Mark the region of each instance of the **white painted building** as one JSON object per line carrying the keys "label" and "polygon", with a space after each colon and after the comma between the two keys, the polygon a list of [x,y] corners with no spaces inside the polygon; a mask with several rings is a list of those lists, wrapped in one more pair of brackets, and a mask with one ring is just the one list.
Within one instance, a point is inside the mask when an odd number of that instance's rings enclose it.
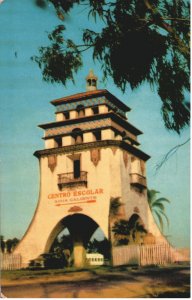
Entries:
{"label": "white painted building", "polygon": [[43,253],[49,252],[55,238],[66,226],[74,240],[74,265],[78,267],[84,265],[85,259],[85,247],[95,230],[100,227],[106,238],[110,239],[113,245],[112,224],[109,219],[111,198],[119,197],[122,205],[119,217],[128,220],[134,215],[138,216],[142,221],[146,229],[153,237],[153,241],[165,241],[154,221],[147,200],[146,162],[150,157],[139,148],[138,136],[143,133],[134,126],[128,122],[126,114],[130,112],[130,108],[118,99],[107,90],[97,89],[97,78],[91,71],[86,79],[88,91],[57,99],[50,103],[56,107],[56,120],[39,126],[44,132],[45,148],[34,153],[39,160],[40,174],[40,188],[38,204],[29,228],[16,249],[14,253],[21,253],[24,265],[27,266],[28,262]]}
{"label": "white painted building", "polygon": [[90,265],[103,265],[104,263],[104,256],[102,254],[98,253],[87,253],[86,256],[87,263]]}

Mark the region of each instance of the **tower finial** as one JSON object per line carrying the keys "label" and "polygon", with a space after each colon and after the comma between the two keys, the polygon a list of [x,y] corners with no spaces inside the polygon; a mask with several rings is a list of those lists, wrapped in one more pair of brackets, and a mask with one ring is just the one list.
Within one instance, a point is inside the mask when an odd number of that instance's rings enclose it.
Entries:
{"label": "tower finial", "polygon": [[97,80],[98,80],[97,76],[95,76],[93,71],[91,68],[88,75],[86,78],[86,91],[92,91],[97,90]]}

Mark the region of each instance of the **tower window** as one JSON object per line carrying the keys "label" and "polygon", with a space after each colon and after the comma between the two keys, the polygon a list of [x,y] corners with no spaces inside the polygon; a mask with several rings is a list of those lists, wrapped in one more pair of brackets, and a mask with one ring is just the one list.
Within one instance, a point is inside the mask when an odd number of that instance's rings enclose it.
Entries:
{"label": "tower window", "polygon": [[96,75],[95,77],[93,70],[90,70],[90,71],[87,77],[86,78],[86,90],[89,91],[93,91],[97,89],[97,79],[98,79]]}
{"label": "tower window", "polygon": [[95,137],[96,142],[97,141],[101,140],[101,131],[97,131],[93,133]]}
{"label": "tower window", "polygon": [[62,147],[62,137],[55,137],[54,141],[55,139],[55,143],[56,145],[54,146],[58,147]]}
{"label": "tower window", "polygon": [[73,161],[73,166],[74,178],[79,178],[80,176],[80,159],[76,160]]}
{"label": "tower window", "polygon": [[94,115],[98,114],[99,113],[99,109],[98,106],[94,106],[92,109]]}
{"label": "tower window", "polygon": [[63,112],[64,118],[66,120],[70,119],[69,118],[69,112],[67,111],[65,112]]}
{"label": "tower window", "polygon": [[75,140],[75,144],[81,144],[83,141],[83,136],[79,134],[79,135],[76,136]]}
{"label": "tower window", "polygon": [[74,130],[73,128],[72,135],[73,139],[74,137],[75,144],[79,144],[83,143],[83,134],[80,128],[75,128]]}
{"label": "tower window", "polygon": [[77,110],[78,117],[82,117],[85,116],[85,110],[83,105],[78,105],[76,110]]}
{"label": "tower window", "polygon": [[92,79],[92,86],[96,86],[96,80],[94,79]]}

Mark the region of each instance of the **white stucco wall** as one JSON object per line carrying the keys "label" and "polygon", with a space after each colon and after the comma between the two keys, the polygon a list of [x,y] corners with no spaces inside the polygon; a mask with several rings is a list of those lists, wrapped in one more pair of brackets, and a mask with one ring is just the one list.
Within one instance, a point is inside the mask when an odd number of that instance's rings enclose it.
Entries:
{"label": "white stucco wall", "polygon": [[[58,174],[73,172],[73,160],[67,156],[71,154],[57,154],[57,164],[53,173],[48,166],[48,158],[45,156],[40,159],[40,187],[39,200],[35,214],[31,224],[22,240],[16,249],[14,253],[20,253],[25,264],[39,255],[46,251],[47,241],[50,240],[50,235],[56,227],[58,232],[53,233],[53,239],[62,227],[57,227],[61,220],[65,217],[75,212],[69,212],[71,208],[77,207],[81,209],[78,213],[84,214],[94,220],[103,231],[106,237],[108,237],[108,221],[110,197],[119,197],[123,204],[125,215],[121,216],[128,220],[135,211],[136,206],[139,210],[139,215],[143,221],[146,229],[154,235],[158,241],[165,241],[154,221],[147,202],[146,190],[140,193],[131,187],[130,183],[131,161],[131,155],[118,148],[112,148],[108,147],[100,149],[100,160],[96,166],[91,160],[91,153],[89,149],[74,153],[81,155],[81,171],[88,171],[87,187],[83,186],[80,187],[66,188],[61,191],[58,187]],[[84,193],[84,195],[78,195],[78,193]],[[93,194],[88,193],[92,190]]]}
{"label": "white stucco wall", "polygon": [[46,139],[45,142],[45,149],[49,149],[57,147],[56,142],[54,139],[55,138],[49,138],[51,139]]}
{"label": "white stucco wall", "polygon": [[64,113],[57,113],[56,116],[56,121],[61,121],[65,120],[65,118],[63,114]]}
{"label": "white stucco wall", "polygon": [[[89,150],[81,152],[81,171],[88,171],[88,186],[68,188],[66,188],[60,191],[57,184],[58,182],[58,174],[64,173],[73,172],[73,161],[65,155],[57,155],[57,165],[53,172],[48,167],[48,158],[43,156],[40,160],[40,174],[41,172],[39,201],[33,220],[21,242],[14,252],[22,254],[23,262],[25,263],[41,254],[45,251],[45,246],[50,235],[50,234],[55,227],[64,217],[74,213],[69,213],[69,209],[72,207],[77,206],[82,209],[81,213],[86,215],[93,219],[102,229],[106,237],[108,237],[108,224],[109,204],[111,183],[110,182],[109,155],[110,149],[101,149],[101,159],[96,167],[90,159],[90,152]],[[79,192],[89,190],[94,191],[104,191],[98,194],[91,195],[75,196]],[[83,203],[82,197],[89,199],[95,199],[95,202]],[[61,193],[70,194],[70,196],[53,196],[61,194]],[[55,204],[63,204],[59,206]],[[66,200],[67,205],[64,205]],[[79,205],[78,202],[82,202]]]}

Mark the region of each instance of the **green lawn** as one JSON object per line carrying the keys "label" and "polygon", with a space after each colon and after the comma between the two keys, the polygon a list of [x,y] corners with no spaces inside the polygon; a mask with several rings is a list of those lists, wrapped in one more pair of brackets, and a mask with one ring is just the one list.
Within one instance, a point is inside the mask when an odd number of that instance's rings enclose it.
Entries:
{"label": "green lawn", "polygon": [[[1,276],[2,280],[23,280],[39,278],[47,278],[56,276],[60,276],[65,274],[84,272],[88,272],[88,273],[100,276],[105,275],[111,275],[117,272],[127,273],[132,274],[139,272],[141,274],[151,273],[150,272],[150,271],[154,272],[158,272],[163,270],[167,268],[172,269],[177,268],[177,269],[185,267],[184,263],[183,265],[157,266],[148,266],[144,267],[130,266],[121,266],[117,267],[105,266],[92,266],[80,269],[73,267],[62,269],[43,269],[37,270],[23,269],[19,270],[3,271],[1,272]],[[187,263],[186,266],[188,265]]]}
{"label": "green lawn", "polygon": [[112,267],[104,266],[100,267],[100,266],[96,267],[88,267],[80,269],[73,267],[62,269],[52,269],[32,270],[27,269],[15,270],[10,270],[2,271],[1,274],[2,279],[7,280],[27,279],[47,277],[51,277],[57,275],[63,275],[67,273],[76,272],[81,272],[85,271],[92,272],[104,273],[109,271],[113,268]]}

